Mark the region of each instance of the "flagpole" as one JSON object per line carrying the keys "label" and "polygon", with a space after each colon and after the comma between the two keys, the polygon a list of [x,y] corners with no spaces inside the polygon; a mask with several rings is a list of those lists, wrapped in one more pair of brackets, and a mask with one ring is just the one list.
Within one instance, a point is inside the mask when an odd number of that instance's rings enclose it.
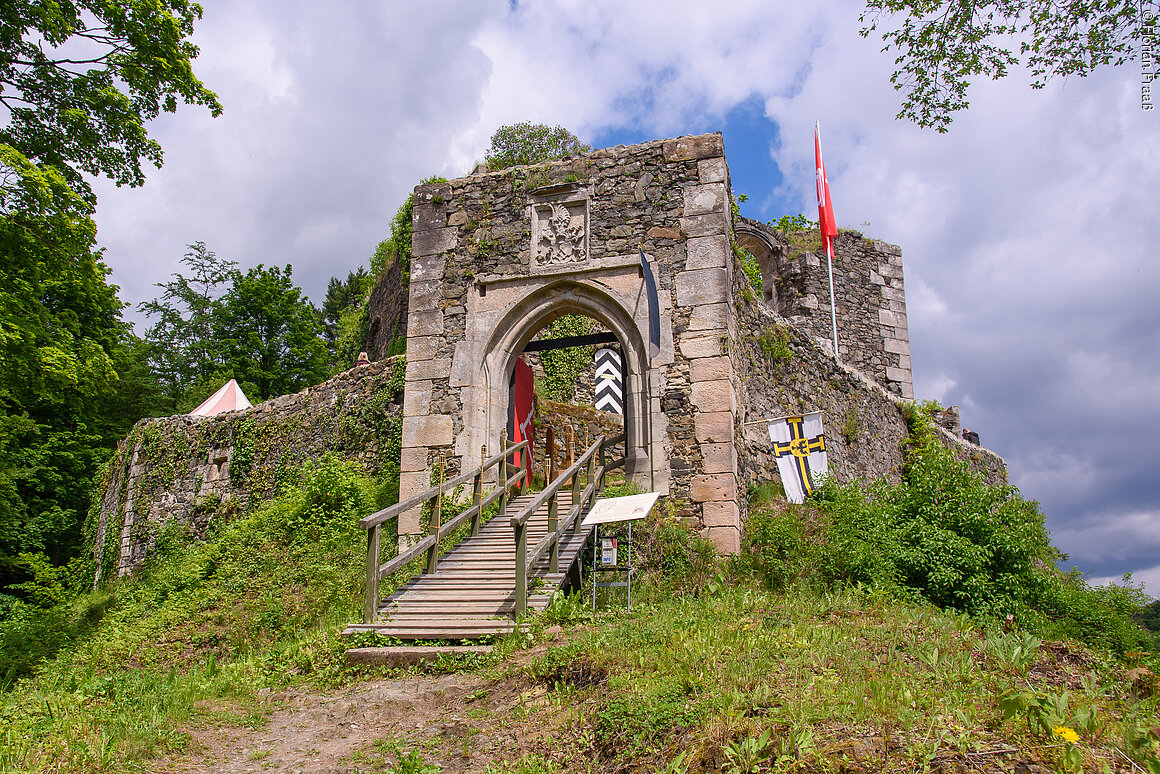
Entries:
{"label": "flagpole", "polygon": [[[828,191],[828,180],[820,179],[818,188],[820,217],[819,216],[819,227],[826,250],[828,270],[832,328],[833,344],[833,352],[835,359],[840,362],[836,318],[836,307],[833,272],[832,239],[826,232],[825,218],[821,215],[821,210],[828,200],[828,196],[823,200],[823,191]],[[815,125],[817,152],[818,156],[817,160],[818,166],[822,166],[821,155],[820,120]],[[818,174],[824,174],[823,168]]]}
{"label": "flagpole", "polygon": [[827,258],[829,277],[829,285],[833,340],[834,354],[835,360],[840,361],[838,346],[838,339],[836,323],[836,310],[832,258],[832,240],[826,238],[827,246]]}

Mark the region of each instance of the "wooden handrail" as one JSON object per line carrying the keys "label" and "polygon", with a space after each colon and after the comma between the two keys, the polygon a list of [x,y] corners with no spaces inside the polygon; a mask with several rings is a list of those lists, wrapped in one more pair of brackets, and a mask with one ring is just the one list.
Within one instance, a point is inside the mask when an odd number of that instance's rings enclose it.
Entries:
{"label": "wooden handrail", "polygon": [[525,523],[534,512],[544,505],[550,496],[556,493],[568,478],[576,473],[579,469],[598,449],[600,441],[598,440],[570,467],[558,475],[557,480],[536,495],[528,505],[524,506],[520,513],[511,517],[510,521],[513,528],[519,523]]}
{"label": "wooden handrail", "polygon": [[[402,513],[407,511],[432,499],[438,494],[439,487],[434,487],[408,499],[363,518],[359,522],[359,528],[368,529],[396,517]],[[506,456],[527,446],[528,441],[521,441],[520,443],[510,447],[506,453],[502,452],[493,456],[471,470],[445,482],[443,486],[445,490],[452,489],[474,479],[481,472],[499,463]]]}
{"label": "wooden handrail", "polygon": [[[612,439],[598,437],[579,459],[563,472],[516,515],[510,518],[516,544],[514,606],[513,614],[517,619],[526,610],[528,568],[534,566],[546,552],[550,552],[549,572],[558,572],[558,556],[560,537],[570,528],[577,532],[580,527],[580,516],[603,487],[604,476],[610,470],[624,466],[625,456],[605,465],[603,461],[605,447],[624,443],[627,435],[623,433]],[[527,550],[527,524],[530,517],[547,502],[549,507],[548,533],[529,554]],[[571,480],[572,506],[564,519],[558,519],[556,503],[559,490],[564,483]],[[579,488],[579,472],[586,468],[587,482],[581,494]],[[601,465],[595,465],[597,455],[601,458]]]}
{"label": "wooden handrail", "polygon": [[[473,518],[473,532],[478,530],[478,521],[485,509],[498,498],[506,498],[509,489],[525,475],[524,470],[516,465],[516,475],[509,477],[505,474],[509,465],[506,461],[513,453],[529,447],[528,440],[509,446],[504,438],[499,453],[481,461],[480,465],[439,485],[359,520],[359,527],[368,531],[366,570],[366,588],[363,613],[364,623],[371,624],[377,614],[380,581],[412,561],[424,552],[428,552],[427,572],[436,572],[439,537],[459,527],[468,517]],[[433,514],[433,532],[386,563],[380,563],[381,549],[381,527],[383,523],[427,502],[434,499],[438,510],[443,493],[473,480],[473,505],[460,513],[444,525],[440,524],[441,513]],[[502,463],[501,486],[486,498],[482,498],[482,479],[487,470]]]}

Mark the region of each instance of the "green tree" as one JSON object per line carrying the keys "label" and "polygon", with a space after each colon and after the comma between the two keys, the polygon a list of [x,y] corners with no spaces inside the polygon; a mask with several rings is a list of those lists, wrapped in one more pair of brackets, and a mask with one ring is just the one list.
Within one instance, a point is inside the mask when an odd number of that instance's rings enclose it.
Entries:
{"label": "green tree", "polygon": [[179,101],[207,106],[215,116],[221,109],[215,96],[195,78],[190,65],[198,50],[188,40],[202,8],[185,0],[10,0],[0,5],[0,480],[0,589],[27,576],[40,559],[15,560],[16,551],[43,552],[57,565],[80,552],[82,515],[87,509],[90,482],[96,467],[140,411],[156,410],[156,385],[140,360],[139,344],[121,318],[122,305],[106,279],[109,271],[94,248],[93,197],[84,175],[104,175],[121,185],[143,183],[142,160],[161,165],[161,148],[146,132],[145,123],[163,111],[174,112]]}
{"label": "green tree", "polygon": [[517,165],[535,164],[544,161],[585,153],[591,150],[591,146],[582,142],[568,130],[561,126],[550,127],[525,121],[514,125],[501,126],[491,137],[490,146],[485,154],[485,160],[489,169],[496,170]]}
{"label": "green tree", "polygon": [[248,381],[255,385],[260,399],[297,391],[317,382],[326,377],[328,361],[321,315],[292,282],[292,266],[281,269],[260,265],[243,274],[234,272],[231,288],[221,297],[213,314],[213,334],[220,362],[239,381]]}
{"label": "green tree", "polygon": [[1042,88],[1051,77],[1073,75],[1086,76],[1099,67],[1120,65],[1134,58],[1133,41],[1140,39],[1144,26],[1139,5],[1135,0],[1078,0],[1068,3],[1046,0],[869,0],[860,18],[864,38],[877,31],[885,21],[901,18],[901,23],[882,32],[883,51],[896,52],[896,69],[890,80],[905,96],[898,116],[945,133],[952,120],[952,114],[969,106],[966,93],[971,81],[980,76],[995,79],[1006,77],[1010,68],[1023,67],[1030,71],[1032,88]]}
{"label": "green tree", "polygon": [[192,384],[213,374],[218,366],[213,340],[212,320],[217,300],[236,273],[236,262],[220,258],[199,241],[190,245],[180,262],[188,268],[189,276],[174,272],[170,281],[156,285],[165,290],[161,297],[139,304],[139,310],[155,321],[146,331],[145,340],[148,344],[148,358],[154,374],[165,389],[172,407],[176,409]]}
{"label": "green tree", "polygon": [[88,482],[110,443],[101,433],[106,400],[117,386],[116,359],[120,345],[129,339],[116,290],[104,280],[109,271],[93,248],[95,234],[91,204],[75,193],[60,172],[50,166],[38,167],[10,146],[0,145],[0,284],[0,587],[13,578],[15,554],[20,551],[44,551],[59,563],[79,547],[79,524],[87,506]]}
{"label": "green tree", "polygon": [[216,97],[194,76],[191,63],[199,51],[190,41],[195,21],[201,17],[202,7],[187,0],[8,0],[0,6],[0,104],[7,114],[7,123],[0,131],[0,142],[14,147],[35,164],[49,164],[61,171],[73,189],[89,195],[82,174],[105,175],[120,185],[143,184],[142,160],[161,166],[161,146],[147,134],[145,123],[163,111],[174,112],[179,101],[207,106],[216,117],[222,109]]}
{"label": "green tree", "polygon": [[339,322],[343,312],[349,309],[357,307],[363,302],[371,286],[372,280],[365,267],[360,266],[356,271],[349,272],[345,282],[337,277],[331,277],[322,309],[326,339],[332,345],[337,341],[339,330]]}

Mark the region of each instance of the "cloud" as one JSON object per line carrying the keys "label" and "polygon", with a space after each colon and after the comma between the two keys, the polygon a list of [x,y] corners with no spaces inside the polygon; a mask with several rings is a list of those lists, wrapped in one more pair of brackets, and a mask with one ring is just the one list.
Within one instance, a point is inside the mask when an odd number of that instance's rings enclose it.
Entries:
{"label": "cloud", "polygon": [[166,151],[166,167],[151,173],[145,187],[133,190],[97,185],[99,238],[125,298],[135,302],[157,294],[151,286],[179,268],[177,262],[187,243],[203,239],[212,250],[245,266],[293,263],[296,281],[318,300],[330,275],[346,273],[368,259],[376,243],[387,236],[390,217],[418,180],[430,174],[458,175],[465,170],[450,165],[446,152],[457,133],[478,121],[480,89],[489,72],[489,61],[471,41],[484,17],[502,7],[498,3],[462,5],[449,2],[347,6],[262,1],[210,7],[196,37],[203,52],[194,69],[226,107],[220,119],[188,107],[154,122],[153,130]]}

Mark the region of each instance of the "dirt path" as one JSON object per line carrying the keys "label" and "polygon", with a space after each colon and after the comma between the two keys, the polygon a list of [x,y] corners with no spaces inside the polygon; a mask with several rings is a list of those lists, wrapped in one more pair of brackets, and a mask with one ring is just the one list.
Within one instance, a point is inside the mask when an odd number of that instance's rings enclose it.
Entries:
{"label": "dirt path", "polygon": [[489,762],[527,744],[518,723],[505,722],[513,708],[543,701],[542,691],[520,694],[511,682],[491,680],[472,675],[442,675],[364,682],[334,693],[285,691],[265,699],[275,705],[267,724],[257,729],[233,726],[191,729],[192,741],[185,753],[152,762],[146,769],[157,774],[244,774],[264,772],[343,774],[390,771],[401,754],[422,756],[422,763],[438,765],[446,772],[482,772]]}

